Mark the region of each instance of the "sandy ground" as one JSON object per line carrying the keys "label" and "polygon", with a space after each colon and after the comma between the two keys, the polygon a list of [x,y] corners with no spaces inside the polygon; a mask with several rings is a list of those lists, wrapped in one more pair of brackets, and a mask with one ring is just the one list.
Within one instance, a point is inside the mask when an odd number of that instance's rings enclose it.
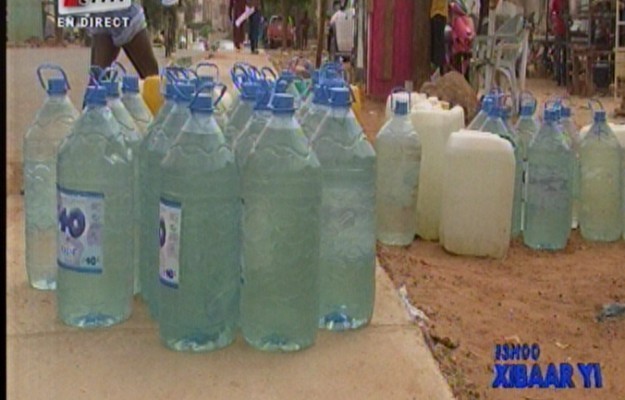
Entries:
{"label": "sandy ground", "polygon": [[[594,320],[603,304],[614,302],[625,302],[625,242],[598,244],[584,242],[575,230],[565,250],[548,254],[532,251],[519,242],[513,243],[506,258],[500,261],[453,256],[445,252],[439,244],[420,240],[405,248],[379,247],[378,252],[381,263],[397,287],[406,285],[410,300],[431,319],[424,330],[432,339],[432,347],[444,373],[459,400],[487,399],[492,400],[574,400],[578,399],[625,400],[625,319],[601,323]],[[494,345],[509,342],[541,345],[539,364],[545,366],[549,363],[600,363],[603,376],[603,390],[581,390],[582,382],[579,376],[573,379],[578,388],[565,391],[543,390],[510,391],[490,388],[494,378]],[[383,122],[384,104],[366,102],[362,121],[367,134],[372,141]],[[528,87],[542,102],[552,96],[565,94],[563,89],[546,80],[529,80]],[[591,116],[586,99],[571,97],[571,102],[576,122],[580,127],[591,122]],[[617,103],[613,98],[604,96],[601,100],[608,113],[612,112]]]}

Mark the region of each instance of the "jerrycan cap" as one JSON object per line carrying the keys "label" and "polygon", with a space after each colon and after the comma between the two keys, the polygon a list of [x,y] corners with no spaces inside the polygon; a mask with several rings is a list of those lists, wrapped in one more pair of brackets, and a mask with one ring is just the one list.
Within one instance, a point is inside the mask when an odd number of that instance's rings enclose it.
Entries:
{"label": "jerrycan cap", "polygon": [[290,94],[284,94],[280,93],[274,95],[272,101],[271,108],[274,114],[292,114],[295,112],[294,101],[294,96]]}
{"label": "jerrycan cap", "polygon": [[85,103],[87,106],[94,105],[98,105],[105,106],[107,103],[106,96],[107,98],[107,89],[102,86],[88,86],[85,96]]}
{"label": "jerrycan cap", "polygon": [[555,122],[558,120],[558,116],[559,112],[557,109],[553,108],[548,108],[544,110],[544,113],[543,118],[545,122]]}
{"label": "jerrycan cap", "polygon": [[102,85],[106,88],[107,96],[107,97],[112,98],[116,98],[120,96],[119,83],[118,81],[112,80],[113,81],[108,81],[102,82]]}
{"label": "jerrycan cap", "polygon": [[397,115],[404,116],[408,114],[408,101],[405,99],[399,99],[396,101],[395,108],[395,115]]}
{"label": "jerrycan cap", "polygon": [[257,82],[244,82],[241,87],[241,99],[244,100],[249,101],[253,101],[256,99],[256,95],[259,88],[259,86]]}
{"label": "jerrycan cap", "polygon": [[340,88],[330,88],[330,97],[329,101],[331,106],[334,108],[345,108],[349,107],[351,103],[350,92],[347,88],[342,87]]}
{"label": "jerrycan cap", "polygon": [[208,84],[215,84],[215,78],[212,76],[199,76],[197,80],[195,80],[196,86],[198,88],[203,85]]}
{"label": "jerrycan cap", "polygon": [[534,112],[534,109],[533,105],[525,104],[527,105],[523,105],[520,110],[520,116],[525,117],[532,116]]}
{"label": "jerrycan cap", "polygon": [[50,78],[48,81],[47,93],[50,95],[63,95],[67,93],[67,84],[64,78]]}
{"label": "jerrycan cap", "polygon": [[195,89],[195,84],[185,82],[175,83],[175,97],[178,102],[186,102],[191,101],[191,97],[194,95]]}
{"label": "jerrycan cap", "polygon": [[[269,86],[264,84],[259,86],[256,96],[256,101],[254,109],[256,111],[267,111],[271,109],[270,107],[271,95],[271,90]],[[276,86],[276,88],[276,93],[283,93],[278,91]]]}
{"label": "jerrycan cap", "polygon": [[138,76],[124,76],[122,79],[122,92],[125,93],[138,93],[140,92],[139,87],[139,80]]}
{"label": "jerrycan cap", "polygon": [[607,119],[606,112],[605,110],[598,110],[594,112],[594,114],[593,118],[594,122],[606,122]]}

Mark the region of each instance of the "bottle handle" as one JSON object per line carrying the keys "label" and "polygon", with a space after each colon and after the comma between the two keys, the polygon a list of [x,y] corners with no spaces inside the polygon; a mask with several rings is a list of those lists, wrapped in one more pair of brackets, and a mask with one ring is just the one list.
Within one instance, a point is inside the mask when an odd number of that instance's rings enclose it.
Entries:
{"label": "bottle handle", "polygon": [[127,75],[127,71],[125,67],[119,62],[118,61],[114,61],[111,65],[111,67],[121,71],[122,76],[126,76]]}
{"label": "bottle handle", "polygon": [[49,70],[56,71],[60,72],[65,82],[66,88],[71,90],[68,78],[64,70],[59,65],[46,63],[39,66],[36,71],[41,85],[46,92],[48,89],[45,82],[43,78],[42,72],[45,70]]}
{"label": "bottle handle", "polygon": [[215,86],[215,88],[220,87],[222,88],[221,91],[220,95],[217,98],[214,103],[214,106],[219,105],[221,102],[227,91],[227,86],[224,84],[220,83],[216,83]]}
{"label": "bottle handle", "polygon": [[271,68],[267,66],[266,66],[261,69],[261,71],[262,75],[264,79],[264,80],[269,81],[269,80],[266,73],[269,72],[269,73],[273,79],[274,82],[278,80],[278,77],[275,71]]}
{"label": "bottle handle", "polygon": [[248,68],[249,72],[248,77],[253,81],[263,80],[260,78],[264,78],[263,75],[257,67],[250,65]]}
{"label": "bottle handle", "polygon": [[207,62],[201,62],[196,65],[195,72],[196,76],[200,76],[199,70],[203,67],[208,68],[213,70],[216,73],[213,75],[205,75],[209,77],[214,77],[214,78],[217,83],[220,79],[220,72],[219,68],[215,63]]}
{"label": "bottle handle", "polygon": [[240,91],[242,83],[249,79],[249,75],[247,70],[240,63],[236,63],[233,67],[230,72],[232,81],[235,87]]}
{"label": "bottle handle", "polygon": [[[98,78],[98,82],[116,82],[118,77],[119,72],[116,68],[112,67],[109,67],[102,69],[100,74]],[[110,71],[110,75],[106,76]]]}
{"label": "bottle handle", "polygon": [[[214,83],[210,82],[203,82],[197,89],[194,95],[192,97],[191,95],[190,107],[191,107],[195,104],[199,97],[201,93],[207,92],[209,93],[211,98],[212,98],[212,92],[216,86]],[[176,89],[181,97],[187,98],[180,92],[178,88],[176,88]],[[218,103],[213,103],[213,106],[217,104]],[[223,86],[225,89],[225,85],[219,85]],[[225,90],[222,92],[225,93]]]}

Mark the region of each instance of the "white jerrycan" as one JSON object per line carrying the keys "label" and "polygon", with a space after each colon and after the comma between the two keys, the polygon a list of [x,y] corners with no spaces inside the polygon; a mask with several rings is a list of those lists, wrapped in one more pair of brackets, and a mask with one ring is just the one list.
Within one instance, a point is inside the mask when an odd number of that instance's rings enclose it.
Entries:
{"label": "white jerrycan", "polygon": [[417,222],[417,235],[426,240],[437,240],[439,236],[441,191],[445,160],[444,153],[448,138],[451,134],[464,128],[464,110],[458,106],[448,110],[423,102],[413,110],[412,119],[415,130],[420,134],[422,141],[422,156],[416,214]]}
{"label": "white jerrycan", "polygon": [[[411,104],[411,108],[414,109],[416,105],[422,102],[427,100],[427,95],[416,92],[413,92],[409,94],[405,92],[403,88],[395,88],[392,92],[388,97],[386,103],[386,107],[385,116],[386,120],[390,119],[393,115],[393,110],[392,97],[395,101],[399,100],[403,100],[407,101]],[[411,110],[408,111],[411,112]]]}
{"label": "white jerrycan", "polygon": [[452,133],[448,141],[445,152],[445,165],[443,177],[440,234],[440,242],[447,251],[454,254],[481,257],[502,258],[506,255],[510,242],[511,220],[513,205],[515,173],[515,158],[512,143],[502,138],[488,133],[468,130]]}
{"label": "white jerrycan", "polygon": [[[623,150],[623,166],[622,168],[625,174],[625,124],[620,124],[609,122],[608,124],[617,137],[621,146]],[[580,142],[584,137],[589,132],[592,125],[590,124],[583,127],[580,131]],[[625,227],[625,181],[623,187],[623,203],[622,207],[623,221]],[[625,229],[622,237],[625,239]]]}

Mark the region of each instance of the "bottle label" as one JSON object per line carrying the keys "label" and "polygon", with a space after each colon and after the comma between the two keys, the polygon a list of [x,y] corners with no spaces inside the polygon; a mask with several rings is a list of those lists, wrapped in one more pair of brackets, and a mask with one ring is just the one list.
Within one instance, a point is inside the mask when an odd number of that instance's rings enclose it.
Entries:
{"label": "bottle label", "polygon": [[160,207],[159,240],[160,248],[160,266],[159,270],[160,282],[164,285],[177,289],[179,284],[179,264],[181,215],[182,211],[180,203],[169,201],[161,198]]}
{"label": "bottle label", "polygon": [[58,267],[81,273],[99,274],[103,273],[103,254],[102,247],[104,230],[104,194],[91,192],[77,191],[58,187],[57,196],[59,232],[57,236]]}

